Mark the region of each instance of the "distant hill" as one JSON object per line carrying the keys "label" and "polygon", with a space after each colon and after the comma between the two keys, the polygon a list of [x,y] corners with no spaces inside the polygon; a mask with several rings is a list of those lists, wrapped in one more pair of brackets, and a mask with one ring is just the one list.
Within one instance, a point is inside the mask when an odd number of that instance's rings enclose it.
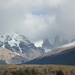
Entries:
{"label": "distant hill", "polygon": [[57,48],[47,53],[46,53],[40,57],[31,61],[27,62],[27,64],[56,64],[69,65],[75,65],[75,42],[71,42],[73,43],[67,44],[65,45]]}
{"label": "distant hill", "polygon": [[29,60],[17,54],[16,53],[9,50],[8,49],[0,48],[0,64],[20,64],[25,62]]}

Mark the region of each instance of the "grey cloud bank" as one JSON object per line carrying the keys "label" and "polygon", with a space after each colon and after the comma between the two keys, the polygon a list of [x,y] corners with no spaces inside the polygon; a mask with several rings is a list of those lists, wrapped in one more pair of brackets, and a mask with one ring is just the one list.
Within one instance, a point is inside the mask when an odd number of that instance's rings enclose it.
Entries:
{"label": "grey cloud bank", "polygon": [[68,38],[69,40],[73,38],[75,38],[75,34],[74,36],[75,30],[75,7],[74,9],[75,5],[75,0],[35,0],[37,1],[33,0],[0,0],[0,31],[3,32],[1,31],[8,32],[12,32],[16,31],[20,33],[25,35],[30,41],[35,42],[42,40],[46,38],[48,38],[52,41],[57,34],[60,35],[61,38]]}

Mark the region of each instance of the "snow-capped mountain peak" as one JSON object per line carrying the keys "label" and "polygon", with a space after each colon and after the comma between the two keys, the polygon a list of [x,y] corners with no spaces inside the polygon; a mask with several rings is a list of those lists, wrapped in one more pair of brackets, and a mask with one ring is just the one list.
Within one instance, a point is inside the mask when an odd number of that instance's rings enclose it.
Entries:
{"label": "snow-capped mountain peak", "polygon": [[44,50],[40,48],[38,48],[32,43],[23,35],[21,35],[15,32],[11,33],[0,33],[0,47],[8,49],[14,52],[19,55],[20,55],[29,59],[33,59],[39,56],[44,53]]}
{"label": "snow-capped mountain peak", "polygon": [[3,41],[11,41],[13,39],[16,41],[28,41],[29,42],[27,38],[26,37],[15,32],[11,33],[0,33],[0,39]]}

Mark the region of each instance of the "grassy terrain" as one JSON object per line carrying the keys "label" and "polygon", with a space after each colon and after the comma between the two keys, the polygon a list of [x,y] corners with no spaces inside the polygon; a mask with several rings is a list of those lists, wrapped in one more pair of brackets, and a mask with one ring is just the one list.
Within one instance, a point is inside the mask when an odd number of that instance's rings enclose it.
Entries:
{"label": "grassy terrain", "polygon": [[[20,70],[26,71],[25,70],[25,69],[32,70],[33,69],[39,72],[39,73],[43,73],[40,75],[43,75],[46,71],[47,73],[51,72],[55,72],[60,70],[65,74],[63,75],[75,75],[75,66],[71,66],[63,65],[30,65],[27,64],[23,65],[0,65],[0,73],[1,71],[0,75],[5,72],[5,71],[8,72],[8,71],[11,72],[15,71],[13,72]],[[67,74],[67,73],[68,73],[69,74]],[[5,75],[6,75],[7,74],[5,74]],[[54,75],[55,75],[55,74],[54,73]],[[60,75],[60,74],[59,73],[59,75]],[[4,75],[4,74],[3,74],[3,75]]]}

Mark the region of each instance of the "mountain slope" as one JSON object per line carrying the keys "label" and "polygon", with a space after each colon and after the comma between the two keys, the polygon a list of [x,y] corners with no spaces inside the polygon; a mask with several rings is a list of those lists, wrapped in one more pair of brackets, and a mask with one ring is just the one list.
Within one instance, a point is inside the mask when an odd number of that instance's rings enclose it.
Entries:
{"label": "mountain slope", "polygon": [[26,63],[35,64],[58,64],[71,65],[75,65],[75,42],[72,42],[72,43],[65,45],[53,50],[50,52],[46,53],[40,57],[31,61],[30,61]]}
{"label": "mountain slope", "polygon": [[15,32],[13,33],[0,33],[0,47],[8,49],[16,53],[17,54],[18,54],[23,57],[27,58],[29,60],[33,59],[40,56],[41,55],[45,52],[44,49],[40,48],[38,48],[26,38],[26,37]]}
{"label": "mountain slope", "polygon": [[0,48],[0,60],[4,60],[7,64],[20,64],[24,62],[29,61],[27,59],[17,54],[16,53],[9,50],[8,49]]}

